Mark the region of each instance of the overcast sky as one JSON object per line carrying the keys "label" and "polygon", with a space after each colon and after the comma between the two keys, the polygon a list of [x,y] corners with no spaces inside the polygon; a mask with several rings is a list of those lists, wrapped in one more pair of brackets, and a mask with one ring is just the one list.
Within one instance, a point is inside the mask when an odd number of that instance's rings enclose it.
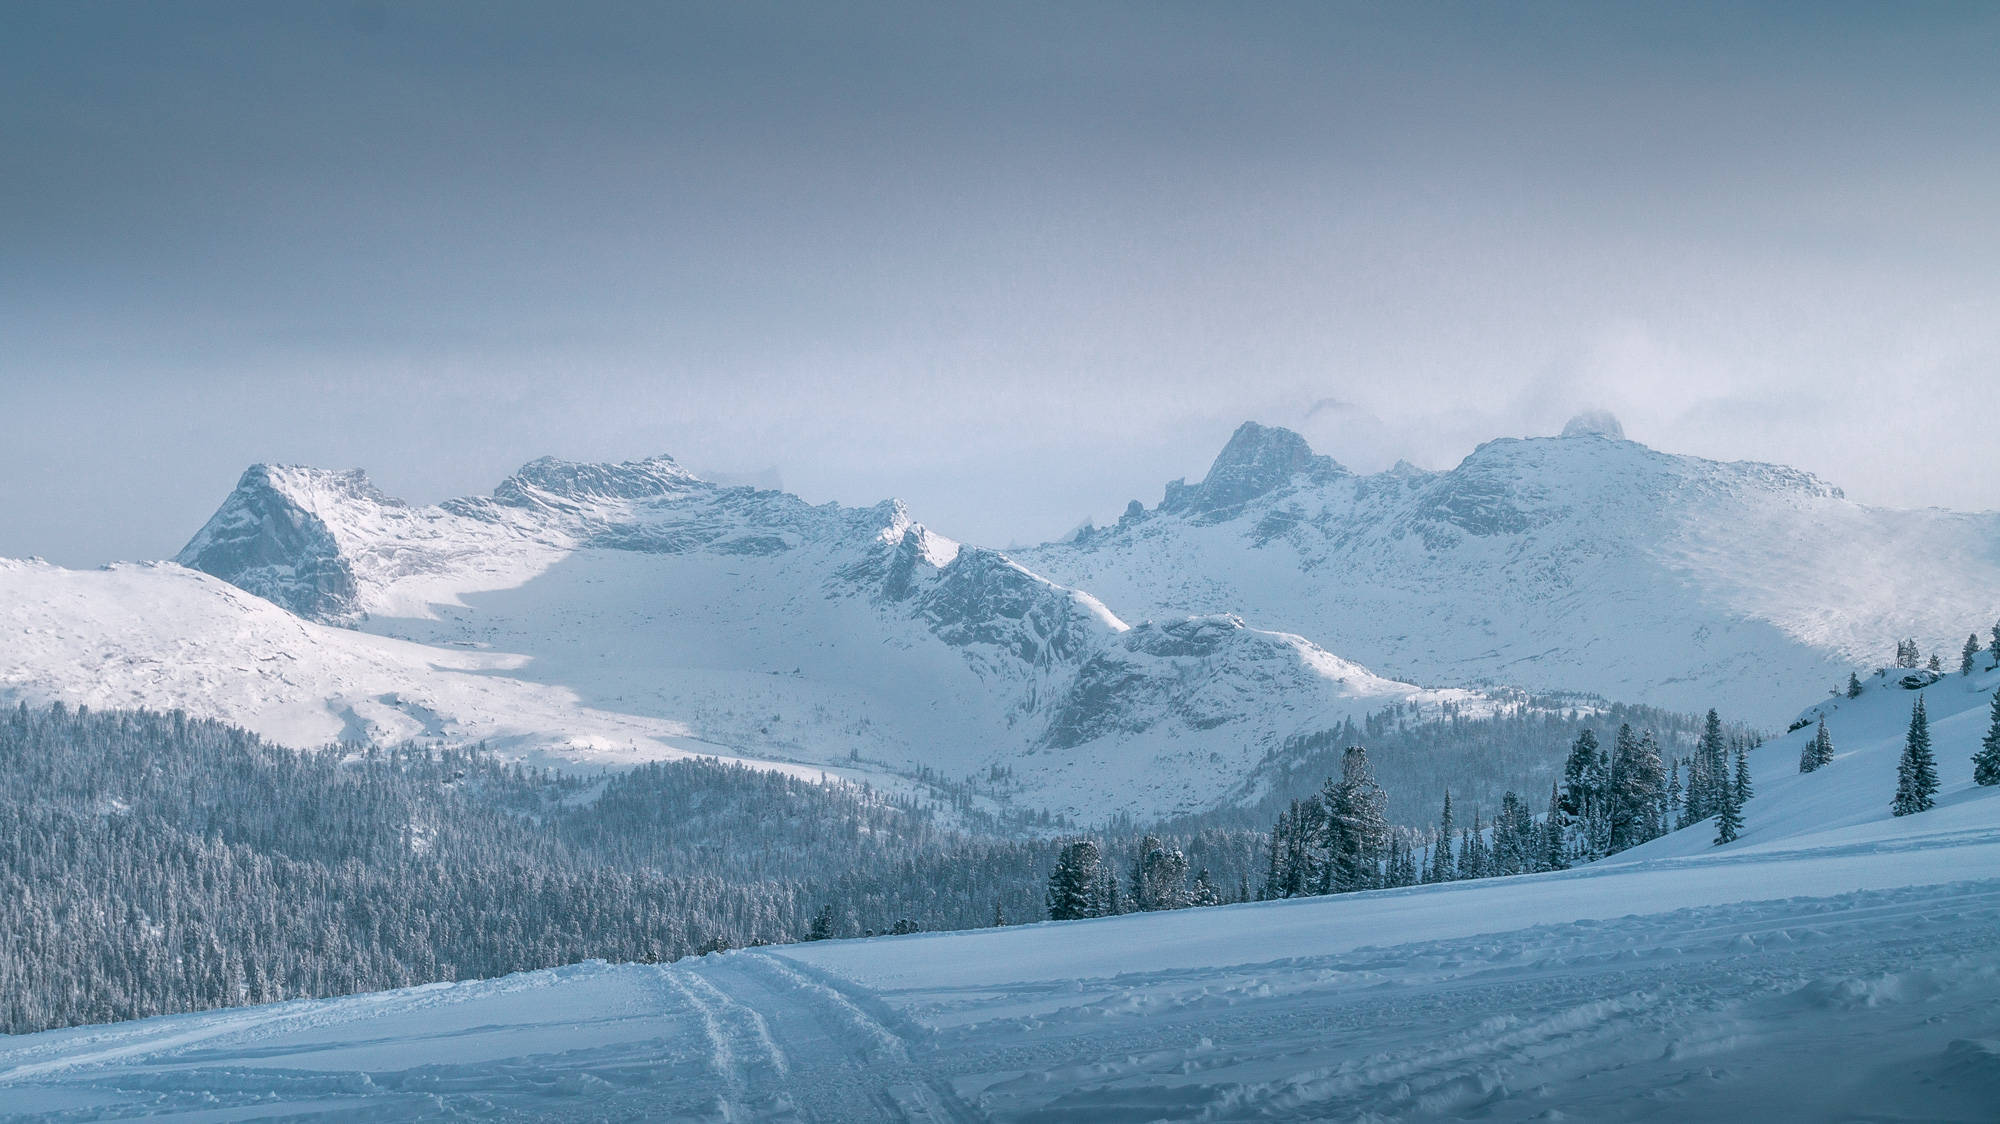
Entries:
{"label": "overcast sky", "polygon": [[484,490],[535,455],[613,460],[666,451],[702,471],[777,475],[804,497],[863,503],[896,494],[944,534],[997,545],[1045,539],[1201,471],[1240,420],[1292,425],[1350,467],[1450,466],[1484,438],[1553,432],[1583,407],[1614,410],[1632,437],[1669,450],[1799,464],[1873,503],[1992,509],[2000,495],[2000,5],[1659,5],[940,5],[81,4],[0,5],[0,552],[76,564],[173,554],[254,460],[366,468],[385,490],[419,501]]}

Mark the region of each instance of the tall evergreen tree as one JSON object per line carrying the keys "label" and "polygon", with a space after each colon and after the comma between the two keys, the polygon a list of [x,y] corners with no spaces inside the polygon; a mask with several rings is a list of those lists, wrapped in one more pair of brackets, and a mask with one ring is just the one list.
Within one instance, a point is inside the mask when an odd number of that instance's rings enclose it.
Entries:
{"label": "tall evergreen tree", "polygon": [[1752,780],[1747,761],[1747,747],[1739,743],[1735,755],[1733,785],[1733,797],[1740,810],[1754,795]]}
{"label": "tall evergreen tree", "polygon": [[1969,634],[1961,655],[1960,675],[1965,676],[1971,675],[1975,669],[1975,665],[1982,649],[1977,633]]}
{"label": "tall evergreen tree", "polygon": [[1914,669],[1919,666],[1921,658],[1920,647],[1914,639],[1906,639],[1898,642],[1896,652],[1895,666],[1901,669]]}
{"label": "tall evergreen tree", "polygon": [[1386,796],[1375,780],[1365,749],[1355,745],[1344,751],[1341,781],[1327,789],[1325,824],[1325,851],[1327,856],[1329,888],[1334,892],[1348,892],[1372,888],[1379,885],[1381,860],[1390,836],[1386,813]]}
{"label": "tall evergreen tree", "polygon": [[1557,782],[1552,781],[1547,812],[1542,827],[1542,852],[1537,867],[1542,870],[1563,870],[1569,867],[1559,808],[1560,794]]}
{"label": "tall evergreen tree", "polygon": [[1629,724],[1622,724],[1618,733],[1609,774],[1607,849],[1612,852],[1624,850],[1654,837],[1659,816],[1659,805],[1664,793],[1665,778],[1656,743],[1648,736],[1644,738],[1636,735]]}
{"label": "tall evergreen tree", "polygon": [[1434,845],[1427,880],[1431,882],[1444,882],[1456,880],[1457,871],[1451,848],[1454,830],[1451,796],[1448,788],[1444,796],[1437,837],[1438,842]]}
{"label": "tall evergreen tree", "polygon": [[1920,692],[1914,706],[1906,740],[1906,747],[1899,763],[1897,792],[1892,803],[1893,814],[1899,816],[1923,812],[1933,807],[1939,786],[1924,700]]}
{"label": "tall evergreen tree", "polygon": [[1472,827],[1466,833],[1459,861],[1461,879],[1480,879],[1488,876],[1488,865],[1489,855],[1484,838],[1478,809],[1476,807]]}
{"label": "tall evergreen tree", "polygon": [[1991,632],[1991,643],[1989,648],[1996,666],[2000,666],[2000,622],[1996,622]]}
{"label": "tall evergreen tree", "polygon": [[1131,887],[1131,907],[1136,912],[1141,912],[1182,908],[1190,904],[1186,882],[1188,861],[1178,848],[1167,848],[1156,836],[1148,835],[1142,839],[1128,883]]}
{"label": "tall evergreen tree", "polygon": [[1715,815],[1717,826],[1715,845],[1722,845],[1735,841],[1739,836],[1742,825],[1741,804],[1736,798],[1734,785],[1726,785],[1722,794]]}
{"label": "tall evergreen tree", "polygon": [[1851,699],[1859,697],[1863,692],[1863,688],[1857,674],[1851,670],[1845,696]]}
{"label": "tall evergreen tree", "polygon": [[1718,813],[1722,800],[1729,786],[1726,742],[1718,712],[1711,708],[1705,717],[1703,731],[1691,762],[1687,792],[1685,820],[1691,825]]}
{"label": "tall evergreen tree", "polygon": [[1672,830],[1686,825],[1683,806],[1683,793],[1680,777],[1680,764],[1678,760],[1672,765],[1666,799],[1665,816],[1665,824]]}
{"label": "tall evergreen tree", "polygon": [[1975,783],[1982,786],[2000,785],[2000,690],[1996,690],[1991,706],[1989,729],[1973,759]]}
{"label": "tall evergreen tree", "polygon": [[1802,749],[1799,769],[1800,773],[1809,773],[1832,762],[1833,746],[1823,715],[1819,721],[1815,735]]}
{"label": "tall evergreen tree", "polygon": [[1078,839],[1065,845],[1049,878],[1046,905],[1051,920],[1072,920],[1100,916],[1103,911],[1102,890],[1104,873],[1099,845],[1092,839]]}

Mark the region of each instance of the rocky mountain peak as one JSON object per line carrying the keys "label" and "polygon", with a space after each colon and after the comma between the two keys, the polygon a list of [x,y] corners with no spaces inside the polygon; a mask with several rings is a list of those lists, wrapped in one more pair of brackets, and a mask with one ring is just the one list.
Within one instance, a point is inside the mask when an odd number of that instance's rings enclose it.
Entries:
{"label": "rocky mountain peak", "polygon": [[1189,486],[1180,480],[1169,485],[1160,509],[1206,515],[1221,513],[1289,485],[1301,473],[1323,480],[1347,474],[1345,469],[1330,457],[1315,454],[1303,436],[1282,427],[1268,427],[1248,420],[1235,431],[1199,485]]}
{"label": "rocky mountain peak", "polygon": [[618,500],[642,500],[683,493],[691,486],[704,483],[669,456],[659,456],[618,463],[577,463],[547,456],[530,462],[500,484],[494,491],[494,500],[517,506],[539,506],[552,499],[567,501]]}

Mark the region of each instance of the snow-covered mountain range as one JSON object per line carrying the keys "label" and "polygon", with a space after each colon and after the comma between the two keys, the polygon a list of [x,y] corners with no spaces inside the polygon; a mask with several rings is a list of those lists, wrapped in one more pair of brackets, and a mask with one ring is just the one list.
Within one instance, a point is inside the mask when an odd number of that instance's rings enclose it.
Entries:
{"label": "snow-covered mountain range", "polygon": [[912,521],[901,505],[814,506],[786,493],[710,484],[659,458],[611,466],[534,461],[486,496],[420,508],[384,496],[357,473],[255,466],[173,564],[80,573],[24,562],[0,569],[0,626],[33,638],[0,667],[0,685],[92,705],[177,706],[227,719],[296,745],[342,737],[479,739],[528,756],[610,762],[700,750],[864,775],[978,777],[1018,804],[1095,819],[1117,811],[1153,816],[1210,806],[1278,744],[1398,702],[1489,709],[1484,695],[1394,683],[1286,633],[1252,628],[1225,613],[1127,624],[1088,594],[1047,581],[996,552],[955,543]]}
{"label": "snow-covered mountain range", "polygon": [[174,562],[74,572],[34,562],[0,563],[0,695],[108,706],[182,707],[300,746],[343,738],[479,740],[530,759],[610,764],[699,752],[860,777],[977,781],[993,797],[1086,818],[1192,811],[1221,801],[1281,745],[1401,701],[1478,715],[1511,697],[1502,686],[1584,691],[1776,724],[1801,684],[1833,683],[1905,635],[1941,646],[2000,613],[2000,516],[1864,508],[1804,472],[1662,454],[1622,438],[1603,420],[1548,439],[1491,441],[1451,471],[1353,475],[1288,431],[1245,424],[1199,484],[1173,483],[1155,509],[1134,503],[1117,525],[1011,555],[954,542],[914,521],[902,505],[812,505],[788,493],[704,482],[665,457],[614,465],[536,460],[483,496],[418,507],[384,495],[360,473],[255,465]]}
{"label": "snow-covered mountain range", "polygon": [[1585,416],[1558,437],[1488,441],[1450,471],[1428,472],[1403,464],[1374,476],[1353,474],[1288,430],[1245,423],[1198,485],[1174,481],[1153,509],[1134,501],[1116,524],[1017,554],[1039,573],[1092,592],[1128,619],[1167,612],[1235,612],[1261,627],[1282,627],[1397,678],[1423,683],[1497,683],[1598,693],[1608,698],[1696,711],[1713,705],[1740,719],[1773,724],[1787,717],[1782,702],[1806,684],[1836,684],[1852,666],[1877,666],[1902,636],[1954,658],[1968,630],[2000,618],[2000,515],[1878,509],[1847,500],[1839,489],[1794,468],[1670,455],[1624,439],[1614,418]]}

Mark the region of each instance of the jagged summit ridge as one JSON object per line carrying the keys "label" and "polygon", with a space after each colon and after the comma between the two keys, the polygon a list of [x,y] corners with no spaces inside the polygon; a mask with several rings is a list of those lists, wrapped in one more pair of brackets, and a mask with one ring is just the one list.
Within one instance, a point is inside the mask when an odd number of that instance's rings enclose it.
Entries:
{"label": "jagged summit ridge", "polygon": [[676,495],[707,483],[681,467],[671,456],[663,455],[615,464],[574,462],[551,457],[534,459],[497,486],[492,497],[499,502],[534,506],[555,499],[571,501],[644,500]]}
{"label": "jagged summit ridge", "polygon": [[1304,437],[1290,430],[1246,421],[1234,432],[1200,484],[1191,486],[1180,480],[1169,483],[1160,510],[1182,511],[1201,516],[1215,516],[1288,486],[1302,474],[1317,482],[1344,476],[1347,471],[1330,457],[1315,454]]}
{"label": "jagged summit ridge", "polygon": [[[1287,629],[1394,676],[1417,682],[1504,683],[1699,710],[1714,704],[1745,720],[1782,721],[1770,702],[1789,684],[1842,674],[1902,635],[1955,651],[1967,629],[2000,616],[2000,515],[1886,510],[1853,503],[1835,486],[1799,469],[1755,462],[1724,462],[1663,452],[1620,436],[1615,419],[1585,414],[1556,437],[1502,438],[1483,443],[1449,471],[1426,472],[1402,466],[1366,477],[1307,467],[1268,487],[1279,473],[1265,473],[1239,504],[1196,506],[1186,485],[1169,485],[1176,502],[1129,512],[1115,526],[1019,552],[1023,561],[1061,582],[1091,589],[1122,617],[1136,620],[1171,605],[1181,612],[1238,612],[1260,626]],[[1299,449],[1257,426],[1250,448]],[[1229,454],[1230,463],[1271,463],[1267,456]]]}

